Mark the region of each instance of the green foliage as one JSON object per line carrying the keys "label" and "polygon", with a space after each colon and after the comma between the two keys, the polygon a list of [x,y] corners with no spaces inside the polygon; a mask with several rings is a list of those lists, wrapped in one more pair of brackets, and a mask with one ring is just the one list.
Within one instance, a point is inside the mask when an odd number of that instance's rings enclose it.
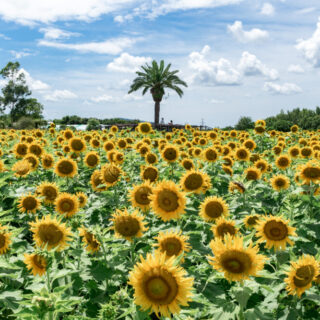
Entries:
{"label": "green foliage", "polygon": [[35,128],[35,122],[32,118],[26,117],[22,117],[14,124],[14,128],[17,129],[31,129]]}
{"label": "green foliage", "polygon": [[100,127],[100,123],[98,119],[97,119],[91,118],[93,119],[89,119],[88,124],[86,130],[99,130],[101,126]]}
{"label": "green foliage", "polygon": [[244,116],[240,118],[238,122],[235,126],[235,129],[238,130],[246,130],[253,129],[254,127],[254,123],[250,117],[249,117]]}

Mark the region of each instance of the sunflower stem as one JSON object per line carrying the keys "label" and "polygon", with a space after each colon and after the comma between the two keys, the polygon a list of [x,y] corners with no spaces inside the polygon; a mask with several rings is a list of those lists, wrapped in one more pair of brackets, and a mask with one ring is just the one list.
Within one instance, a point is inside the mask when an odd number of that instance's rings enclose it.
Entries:
{"label": "sunflower stem", "polygon": [[[46,275],[47,285],[48,294],[49,296],[51,295],[51,291],[50,274],[50,268],[48,267],[46,271]],[[54,320],[54,316],[52,311],[48,311],[48,319],[50,320]]]}

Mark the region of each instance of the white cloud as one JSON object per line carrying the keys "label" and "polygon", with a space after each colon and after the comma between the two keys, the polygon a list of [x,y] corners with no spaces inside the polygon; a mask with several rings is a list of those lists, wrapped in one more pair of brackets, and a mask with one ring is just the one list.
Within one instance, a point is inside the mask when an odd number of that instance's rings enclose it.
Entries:
{"label": "white cloud", "polygon": [[39,29],[40,32],[44,34],[44,38],[47,39],[53,39],[53,40],[65,38],[69,38],[73,36],[79,36],[80,34],[78,33],[66,31],[57,28],[51,27],[46,27],[48,28],[43,28]]}
{"label": "white cloud", "polygon": [[242,74],[247,76],[256,75],[262,75],[271,80],[275,80],[278,79],[279,75],[277,70],[272,68],[269,68],[264,64],[254,55],[246,51],[242,53],[242,56],[239,63],[238,68],[242,73]]}
{"label": "white cloud", "polygon": [[189,56],[189,64],[190,68],[194,71],[192,78],[192,82],[195,83],[204,84],[209,86],[216,85],[236,85],[240,84],[241,80],[241,76],[239,72],[235,69],[227,59],[221,58],[217,61],[209,60],[206,57],[210,50],[210,46],[205,46],[201,52],[192,52]]}
{"label": "white cloud", "polygon": [[295,46],[297,50],[301,52],[306,60],[310,63],[315,67],[320,67],[320,16],[319,19],[317,23],[317,28],[313,34],[310,38],[305,40],[301,39],[297,40],[298,44]]}
{"label": "white cloud", "polygon": [[136,72],[140,67],[140,66],[146,64],[144,63],[149,63],[152,61],[152,57],[135,56],[131,56],[131,55],[127,53],[123,53],[119,56],[121,57],[116,58],[111,62],[107,65],[107,69],[110,70],[119,72],[132,73]]}
{"label": "white cloud", "polygon": [[139,39],[133,39],[125,37],[117,38],[109,39],[105,41],[101,42],[96,42],[82,43],[76,44],[56,42],[54,41],[41,40],[37,43],[41,46],[51,47],[59,49],[72,50],[83,52],[92,52],[100,54],[110,54],[115,55],[120,53],[125,48],[129,47],[135,43]]}
{"label": "white cloud", "polygon": [[4,87],[6,85],[7,81],[6,80],[0,79],[0,88]]}
{"label": "white cloud", "polygon": [[278,94],[287,95],[301,93],[302,91],[302,89],[300,87],[293,83],[275,84],[277,83],[270,82],[266,82],[264,85],[264,90],[273,94]]}
{"label": "white cloud", "polygon": [[128,79],[123,79],[125,80],[121,80],[119,83],[119,84],[121,87],[125,87],[130,86],[128,85],[132,82]]}
{"label": "white cloud", "polygon": [[223,102],[225,101],[216,99],[212,99],[211,98],[210,103],[215,104],[220,104],[225,103]]}
{"label": "white cloud", "polygon": [[5,40],[11,40],[11,38],[10,38],[5,35],[1,33],[0,34],[0,38],[4,39]]}
{"label": "white cloud", "polygon": [[261,9],[260,13],[263,15],[270,16],[274,15],[275,11],[275,10],[272,4],[268,3],[264,3]]}
{"label": "white cloud", "polygon": [[77,20],[88,21],[99,18],[103,14],[111,13],[136,3],[137,0],[87,0],[78,0],[77,2],[61,0],[11,0],[9,1],[1,1],[0,12],[0,17],[7,21],[13,21],[21,24],[30,25],[41,22],[42,23],[48,23],[60,20]]}
{"label": "white cloud", "polygon": [[30,56],[31,54],[31,53],[26,51],[22,51],[18,52],[18,51],[11,50],[10,53],[17,59],[19,59],[23,57]]}
{"label": "white cloud", "polygon": [[315,7],[309,7],[296,11],[297,14],[306,14],[314,12],[316,9]]}
{"label": "white cloud", "polygon": [[29,72],[22,68],[21,68],[19,72],[19,74],[22,73],[24,73],[27,85],[29,86],[31,90],[39,91],[43,91],[49,89],[50,87],[49,85],[39,80],[32,78]]}
{"label": "white cloud", "polygon": [[93,96],[90,100],[97,103],[104,102],[114,102],[115,100],[116,99],[112,96],[105,94],[100,96],[94,97]]}
{"label": "white cloud", "polygon": [[77,98],[77,95],[74,93],[68,90],[54,90],[53,92],[48,94],[44,95],[44,99],[48,101],[57,101],[62,100],[73,99]]}
{"label": "white cloud", "polygon": [[268,32],[260,29],[254,28],[249,31],[245,31],[243,28],[242,22],[240,21],[235,21],[233,25],[228,25],[228,29],[232,34],[239,42],[246,43],[255,41],[267,38],[270,34]]}
{"label": "white cloud", "polygon": [[289,72],[296,73],[303,73],[305,72],[304,68],[300,65],[296,65],[293,64],[289,65],[288,70]]}
{"label": "white cloud", "polygon": [[140,96],[133,94],[126,94],[123,96],[123,100],[126,101],[136,101],[143,100],[143,96],[142,95]]}

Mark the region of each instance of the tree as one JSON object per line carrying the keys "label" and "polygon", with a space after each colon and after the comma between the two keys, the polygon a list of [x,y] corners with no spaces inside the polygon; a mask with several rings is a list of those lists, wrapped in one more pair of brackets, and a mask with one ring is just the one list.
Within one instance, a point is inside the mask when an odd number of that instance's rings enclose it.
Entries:
{"label": "tree", "polygon": [[235,129],[238,130],[244,130],[253,129],[254,127],[254,123],[250,117],[244,116],[240,118],[238,122],[235,126]]}
{"label": "tree", "polygon": [[159,124],[160,109],[160,103],[165,93],[165,88],[171,89],[175,91],[181,98],[183,94],[182,90],[178,85],[187,87],[187,84],[183,81],[176,75],[179,71],[179,70],[170,71],[171,64],[167,64],[166,68],[163,60],[160,61],[160,65],[153,59],[151,66],[146,63],[146,65],[141,67],[144,72],[138,71],[135,73],[139,76],[134,79],[128,92],[128,94],[143,88],[142,95],[144,95],[149,89],[155,103],[154,123],[157,125]]}
{"label": "tree", "polygon": [[94,118],[90,118],[88,121],[88,126],[87,124],[86,130],[90,131],[91,130],[99,130],[101,129],[100,122],[99,120]]}
{"label": "tree", "polygon": [[8,107],[10,110],[10,114],[12,121],[16,121],[23,116],[41,118],[42,116],[43,106],[34,98],[29,98],[32,93],[29,89],[26,83],[25,74],[19,70],[20,66],[19,62],[10,62],[0,71],[0,75],[6,80],[7,80],[7,84],[2,88],[2,96],[0,96],[0,109],[3,113]]}

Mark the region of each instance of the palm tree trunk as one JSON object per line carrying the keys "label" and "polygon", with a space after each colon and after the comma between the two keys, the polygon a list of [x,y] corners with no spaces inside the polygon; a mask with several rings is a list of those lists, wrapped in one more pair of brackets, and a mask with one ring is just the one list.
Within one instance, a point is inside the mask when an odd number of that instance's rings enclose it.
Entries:
{"label": "palm tree trunk", "polygon": [[154,123],[156,127],[159,125],[159,121],[160,109],[160,103],[159,101],[155,101],[155,108],[154,119]]}

